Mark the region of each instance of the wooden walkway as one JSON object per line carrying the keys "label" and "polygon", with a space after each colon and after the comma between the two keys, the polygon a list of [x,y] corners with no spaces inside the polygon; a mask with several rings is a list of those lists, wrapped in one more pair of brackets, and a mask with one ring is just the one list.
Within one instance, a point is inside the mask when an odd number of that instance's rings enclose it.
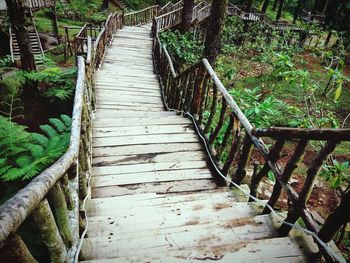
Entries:
{"label": "wooden walkway", "polygon": [[107,53],[104,63],[96,78],[98,107],[94,124],[92,198],[88,203],[88,231],[81,252],[81,261],[86,262],[262,262],[306,262],[307,248],[303,247],[292,238],[277,238],[274,225],[269,215],[259,215],[262,209],[253,204],[248,204],[242,194],[215,185],[203,148],[189,120],[174,113],[164,111],[158,81],[153,71],[151,48],[150,26],[126,27],[119,31]]}

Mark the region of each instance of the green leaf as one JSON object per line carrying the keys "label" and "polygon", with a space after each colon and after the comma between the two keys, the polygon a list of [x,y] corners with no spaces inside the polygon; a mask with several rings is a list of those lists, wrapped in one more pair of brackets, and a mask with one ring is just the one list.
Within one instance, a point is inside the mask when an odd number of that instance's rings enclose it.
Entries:
{"label": "green leaf", "polygon": [[338,101],[341,95],[342,91],[342,83],[339,83],[339,84],[335,92],[335,101]]}
{"label": "green leaf", "polygon": [[268,179],[272,182],[275,183],[276,180],[275,177],[274,173],[270,170],[267,175]]}

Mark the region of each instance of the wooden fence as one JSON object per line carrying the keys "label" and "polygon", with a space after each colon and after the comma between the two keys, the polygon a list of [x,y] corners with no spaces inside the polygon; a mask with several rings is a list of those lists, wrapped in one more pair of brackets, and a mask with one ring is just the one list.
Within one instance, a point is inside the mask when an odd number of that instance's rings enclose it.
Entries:
{"label": "wooden fence", "polygon": [[[307,202],[313,190],[315,182],[322,165],[328,157],[342,141],[350,141],[350,129],[315,130],[284,128],[255,129],[226,89],[206,59],[201,61],[180,73],[175,72],[172,60],[166,48],[161,42],[158,34],[160,30],[171,27],[170,23],[165,21],[174,21],[174,26],[179,22],[173,18],[173,13],[155,18],[153,24],[155,65],[160,76],[165,103],[171,108],[180,111],[187,112],[194,116],[194,123],[200,134],[205,140],[212,159],[222,175],[239,185],[243,180],[247,180],[247,174],[252,174],[250,181],[250,188],[251,202],[257,195],[257,190],[263,179],[272,172],[276,179],[272,194],[263,212],[265,214],[269,213],[281,196],[282,189],[287,193],[289,204],[289,209],[286,221],[279,230],[281,236],[288,235],[292,225],[300,218],[311,232],[318,233],[318,239],[314,239],[320,244],[319,240],[329,242],[337,230],[346,223],[350,216],[349,201],[350,192],[346,194],[338,208],[327,218],[326,222],[321,228],[316,222],[307,207]],[[299,193],[292,187],[290,180],[310,144],[315,141],[322,145],[314,154],[313,158],[304,175],[303,187]],[[262,168],[249,172],[257,159]],[[262,138],[268,139],[272,147],[267,147]],[[331,258],[329,251],[324,251],[327,259]],[[289,152],[287,159],[283,154]],[[283,155],[283,162],[279,161]],[[319,249],[323,251],[321,244]]]}
{"label": "wooden fence", "polygon": [[150,22],[151,20],[152,22],[153,17],[157,16],[160,9],[161,8],[157,5],[155,5],[150,7],[149,7],[142,10],[126,14],[125,16],[124,14],[124,19],[123,24],[127,26],[131,26],[142,25]]}
{"label": "wooden fence", "polygon": [[94,108],[94,72],[101,62],[107,45],[111,40],[113,35],[122,24],[122,15],[113,14],[105,21],[104,26],[94,41],[90,35],[86,37],[86,59],[81,56],[77,56],[78,71],[73,112],[70,145],[67,151],[55,164],[48,168],[35,178],[12,198],[0,206],[0,238],[1,256],[6,255],[10,262],[36,262],[21,237],[16,233],[19,228],[29,216],[33,218],[50,255],[51,262],[72,262],[76,255],[80,235],[84,230],[84,200],[88,194],[88,187],[91,174],[92,128],[92,112]]}

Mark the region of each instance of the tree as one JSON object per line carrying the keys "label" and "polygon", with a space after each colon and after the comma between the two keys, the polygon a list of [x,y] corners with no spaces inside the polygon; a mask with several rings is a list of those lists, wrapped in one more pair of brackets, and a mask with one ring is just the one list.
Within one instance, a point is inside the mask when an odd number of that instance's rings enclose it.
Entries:
{"label": "tree", "polygon": [[194,0],[184,0],[182,16],[181,32],[185,32],[189,31],[190,27],[191,27],[193,10],[194,6]]}
{"label": "tree", "polygon": [[272,10],[275,11],[276,11],[277,6],[278,4],[278,0],[274,0],[274,2]]}
{"label": "tree", "polygon": [[279,20],[281,18],[283,9],[284,1],[285,0],[279,0],[279,5],[276,17],[276,20]]}
{"label": "tree", "polygon": [[253,0],[247,0],[245,1],[246,9],[245,11],[249,13],[250,13],[253,6]]}
{"label": "tree", "polygon": [[209,20],[209,24],[205,41],[204,55],[208,60],[211,65],[215,65],[215,61],[219,54],[221,49],[221,41],[223,30],[224,25],[226,20],[227,12],[228,0],[213,0],[211,14]]}
{"label": "tree", "polygon": [[297,19],[298,19],[301,11],[304,5],[304,1],[306,0],[299,0],[297,6],[297,7],[295,11],[293,19],[293,23],[295,23]]}
{"label": "tree", "polygon": [[26,26],[27,22],[27,17],[26,8],[23,0],[6,0],[7,7],[9,19],[11,26],[12,30],[16,36],[20,52],[20,56],[21,60],[22,68],[27,71],[31,71],[36,70],[34,57],[32,48],[30,40],[30,36]]}
{"label": "tree", "polygon": [[103,0],[102,7],[101,5],[101,10],[105,10],[108,9],[109,5],[109,0]]}
{"label": "tree", "polygon": [[[20,52],[21,66],[23,70],[28,71],[35,71],[36,69],[35,61],[29,33],[27,29],[28,19],[29,12],[26,11],[24,0],[6,0],[8,16],[11,27],[17,39],[18,44]],[[35,97],[37,90],[36,85],[27,85],[24,90],[24,95],[31,96]]]}
{"label": "tree", "polygon": [[261,11],[262,13],[266,13],[270,0],[265,0],[263,3],[263,5]]}

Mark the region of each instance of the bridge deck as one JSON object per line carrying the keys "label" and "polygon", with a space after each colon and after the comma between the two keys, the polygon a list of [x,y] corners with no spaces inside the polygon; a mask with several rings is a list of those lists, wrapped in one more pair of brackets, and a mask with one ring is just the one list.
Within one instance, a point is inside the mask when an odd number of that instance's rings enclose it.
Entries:
{"label": "bridge deck", "polygon": [[304,262],[307,249],[302,247],[292,238],[277,238],[274,223],[268,215],[259,215],[261,209],[253,204],[247,204],[243,195],[215,185],[203,148],[189,120],[173,113],[164,111],[158,81],[153,71],[150,31],[148,26],[141,27],[125,27],[117,33],[112,45],[107,52],[103,66],[96,76],[97,101],[98,107],[95,116],[93,140],[93,163],[92,198],[88,204],[88,230],[81,254],[81,260],[85,262],[200,262],[204,261],[211,262]]}

